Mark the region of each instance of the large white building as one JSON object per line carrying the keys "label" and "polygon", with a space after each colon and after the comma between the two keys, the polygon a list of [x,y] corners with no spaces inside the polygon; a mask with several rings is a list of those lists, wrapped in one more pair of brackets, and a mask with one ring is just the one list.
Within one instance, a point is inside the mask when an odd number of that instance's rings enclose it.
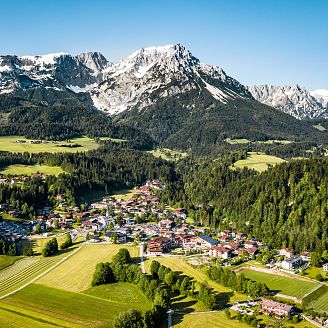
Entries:
{"label": "large white building", "polygon": [[286,270],[293,270],[298,267],[302,265],[303,261],[301,257],[299,256],[293,256],[289,258],[286,258],[282,263],[282,268]]}

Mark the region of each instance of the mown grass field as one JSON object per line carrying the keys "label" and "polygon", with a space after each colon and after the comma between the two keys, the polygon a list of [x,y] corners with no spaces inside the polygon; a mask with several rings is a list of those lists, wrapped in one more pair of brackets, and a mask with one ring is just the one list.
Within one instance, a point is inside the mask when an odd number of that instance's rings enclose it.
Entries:
{"label": "mown grass field", "polygon": [[[15,318],[9,318],[10,321],[15,320],[13,327],[23,327],[26,319],[25,314],[28,314],[30,319],[38,323],[40,319],[43,319],[49,327],[59,326],[62,327],[91,327],[96,328],[107,327],[111,327],[114,318],[121,312],[131,308],[130,304],[105,299],[85,294],[66,291],[35,284],[31,284],[19,292],[0,301],[0,310],[6,313],[6,309],[9,307],[16,312]],[[0,327],[8,327],[7,316],[0,317]],[[35,327],[33,324],[28,327]],[[145,305],[141,304],[142,308]]]}
{"label": "mown grass field", "polygon": [[[37,144],[31,144],[29,140],[24,137],[20,136],[0,136],[0,151],[16,152],[20,153],[23,152],[36,153],[45,152],[54,153],[61,152],[70,153],[83,152],[96,149],[100,146],[94,140],[87,137],[81,137],[70,139],[70,142],[63,141],[59,142],[54,142],[50,141],[45,143]],[[65,146],[71,145],[73,144],[79,144],[81,147],[72,148],[68,147],[62,147]],[[16,140],[22,140],[27,141],[24,143],[17,143]]]}
{"label": "mown grass field", "polygon": [[61,289],[69,291],[79,292],[84,291],[91,287],[92,277],[97,263],[102,262],[110,262],[113,256],[117,253],[120,248],[126,248],[130,251],[131,257],[139,257],[139,247],[131,246],[107,244],[97,245],[88,244],[83,246],[80,250],[49,273],[39,279],[36,283],[47,286]]}
{"label": "mown grass field", "polygon": [[1,270],[11,265],[16,261],[22,258],[23,257],[17,256],[1,255],[0,256],[0,270]]}
{"label": "mown grass field", "polygon": [[6,175],[31,175],[37,173],[41,173],[49,175],[53,175],[57,176],[62,173],[64,173],[64,171],[61,167],[57,166],[39,165],[40,164],[30,165],[15,164],[4,167],[0,171],[0,173]]}
{"label": "mown grass field", "polygon": [[236,162],[230,167],[233,169],[238,168],[242,168],[246,167],[250,169],[253,169],[257,171],[262,172],[268,169],[269,165],[273,166],[277,164],[279,164],[285,162],[285,160],[275,156],[267,155],[263,153],[251,152],[249,152],[247,158]]}
{"label": "mown grass field", "polygon": [[166,266],[171,268],[174,271],[176,271],[194,278],[198,283],[207,282],[208,286],[212,288],[216,291],[222,293],[226,293],[231,301],[229,302],[234,302],[243,300],[247,299],[247,296],[237,293],[232,292],[230,289],[223,286],[209,279],[204,271],[200,269],[195,268],[190,265],[181,258],[179,257],[158,257],[154,258],[148,258],[145,262],[145,266],[146,272],[149,272],[151,263],[154,259],[155,260]]}
{"label": "mown grass field", "polygon": [[83,292],[88,295],[97,297],[116,302],[121,303],[129,304],[132,308],[137,308],[144,311],[150,309],[152,305],[144,294],[140,290],[136,285],[129,283],[118,282],[120,283],[115,283],[93,287]]}
{"label": "mown grass field", "polygon": [[27,257],[17,261],[12,265],[0,271],[0,296],[4,295],[22,286],[27,283],[40,274],[52,266],[60,260],[58,257],[40,258],[41,257],[29,258]]}
{"label": "mown grass field", "polygon": [[244,277],[260,282],[265,283],[269,289],[279,293],[295,297],[300,299],[313,290],[317,287],[319,283],[280,276],[251,270],[242,270],[241,272],[246,276]]}

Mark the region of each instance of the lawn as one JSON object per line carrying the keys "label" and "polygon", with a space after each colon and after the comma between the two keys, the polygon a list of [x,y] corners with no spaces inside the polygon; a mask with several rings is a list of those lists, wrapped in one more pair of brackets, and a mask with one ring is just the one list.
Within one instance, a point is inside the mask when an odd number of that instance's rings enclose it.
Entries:
{"label": "lawn", "polygon": [[115,283],[93,287],[89,289],[84,292],[85,294],[121,303],[129,304],[131,308],[137,308],[144,311],[150,309],[152,305],[144,294],[140,290],[136,285],[129,283],[117,282],[119,283]]}
{"label": "lawn", "polygon": [[61,167],[57,166],[39,165],[40,164],[30,165],[14,164],[2,168],[0,172],[1,174],[8,175],[31,175],[37,173],[41,173],[49,175],[53,175],[57,176],[62,173],[64,173],[64,171]]}
{"label": "lawn", "polygon": [[97,245],[87,244],[89,245],[83,245],[81,249],[67,260],[38,280],[36,283],[51,287],[54,287],[70,291],[79,292],[86,290],[91,287],[92,277],[97,263],[102,262],[110,262],[113,256],[117,253],[120,248],[126,248],[129,250],[132,257],[139,257],[139,248],[132,246],[107,244]]}
{"label": "lawn", "polygon": [[[44,141],[39,144],[32,144],[29,140],[24,137],[20,136],[0,136],[0,151],[17,152],[25,152],[34,153],[47,152],[51,153],[64,152],[70,153],[83,152],[90,150],[96,149],[100,146],[94,140],[87,137],[81,137],[70,139],[70,142],[64,141],[56,142],[58,141]],[[81,146],[72,148],[68,147],[63,147],[66,146],[77,144]],[[21,140],[26,141],[21,143],[16,142],[17,140]]]}
{"label": "lawn", "polygon": [[267,155],[263,153],[251,152],[249,152],[247,158],[242,160],[240,160],[232,164],[231,168],[242,168],[246,167],[250,169],[253,169],[257,171],[262,172],[268,169],[269,165],[273,166],[277,164],[285,162],[285,160],[275,156]]}
{"label": "lawn", "polygon": [[154,259],[155,260],[166,266],[171,268],[174,271],[176,271],[194,278],[198,282],[207,282],[208,286],[212,288],[216,291],[221,293],[225,293],[230,299],[230,303],[247,299],[247,296],[237,293],[232,292],[229,288],[224,287],[216,282],[209,279],[204,271],[200,269],[195,268],[190,265],[181,258],[179,257],[157,257],[155,258],[150,258],[146,259],[145,264],[146,271],[149,272],[151,263]]}
{"label": "lawn", "polygon": [[1,255],[0,256],[0,270],[1,270],[11,265],[16,261],[22,258],[23,257],[17,256]]}
{"label": "lawn", "polygon": [[[31,284],[22,290],[13,295],[6,298],[0,302],[0,310],[9,306],[16,311],[16,325],[13,327],[21,327],[21,324],[25,319],[24,313],[28,312],[30,317],[37,321],[42,318],[47,322],[55,324],[62,327],[111,327],[114,318],[121,312],[131,308],[130,304],[127,304],[80,293],[70,292],[35,284]],[[0,317],[0,327],[8,327],[6,316]],[[29,326],[34,328],[34,325]]]}
{"label": "lawn", "polygon": [[279,293],[295,297],[299,299],[303,297],[308,293],[313,290],[319,285],[315,282],[301,280],[294,278],[290,278],[271,274],[249,270],[243,270],[242,272],[245,276],[247,278],[260,282],[265,283],[269,289]]}

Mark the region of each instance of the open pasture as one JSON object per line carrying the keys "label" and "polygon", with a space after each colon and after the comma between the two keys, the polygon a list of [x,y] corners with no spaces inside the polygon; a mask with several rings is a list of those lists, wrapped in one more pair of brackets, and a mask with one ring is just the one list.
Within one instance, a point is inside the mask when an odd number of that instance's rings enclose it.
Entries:
{"label": "open pasture", "polygon": [[40,164],[31,165],[14,164],[4,167],[0,170],[0,173],[6,175],[13,175],[17,176],[22,175],[30,175],[38,173],[41,173],[49,175],[53,175],[57,176],[62,173],[64,173],[63,169],[61,167],[57,166],[39,165]]}
{"label": "open pasture", "polygon": [[[37,153],[43,152],[54,153],[63,152],[70,153],[83,152],[95,149],[99,147],[95,140],[87,137],[83,137],[73,138],[68,141],[43,141],[40,143],[31,143],[31,140],[25,138],[21,136],[0,136],[0,151],[4,151],[22,153],[22,152]],[[80,146],[78,147],[68,147],[75,144]]]}
{"label": "open pasture", "polygon": [[91,287],[91,282],[97,263],[102,262],[110,262],[113,256],[117,253],[120,248],[127,248],[130,252],[131,257],[139,257],[139,248],[133,246],[106,244],[88,244],[82,246],[82,248],[68,259],[51,271],[39,279],[36,283],[51,287],[53,287],[70,291],[79,292],[83,291]]}
{"label": "open pasture", "polygon": [[247,158],[245,159],[240,160],[234,163],[231,167],[232,169],[237,168],[242,168],[246,167],[250,169],[253,169],[257,171],[262,172],[268,169],[269,166],[272,166],[285,162],[285,160],[281,158],[275,156],[267,155],[263,153],[251,152],[249,152]]}

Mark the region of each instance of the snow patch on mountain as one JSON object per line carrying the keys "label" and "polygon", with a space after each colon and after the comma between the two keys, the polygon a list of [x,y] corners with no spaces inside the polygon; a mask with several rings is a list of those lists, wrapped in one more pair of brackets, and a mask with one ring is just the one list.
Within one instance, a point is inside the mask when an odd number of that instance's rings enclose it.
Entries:
{"label": "snow patch on mountain", "polygon": [[222,68],[203,64],[195,57],[183,46],[179,44],[156,47],[143,48],[133,53],[126,58],[106,69],[105,80],[90,92],[91,96],[96,107],[111,114],[117,114],[137,106],[139,111],[154,103],[159,99],[165,97],[177,96],[195,90],[202,92],[208,92],[214,99],[227,104],[227,99],[239,97],[251,97],[250,93],[237,81],[226,75]]}

